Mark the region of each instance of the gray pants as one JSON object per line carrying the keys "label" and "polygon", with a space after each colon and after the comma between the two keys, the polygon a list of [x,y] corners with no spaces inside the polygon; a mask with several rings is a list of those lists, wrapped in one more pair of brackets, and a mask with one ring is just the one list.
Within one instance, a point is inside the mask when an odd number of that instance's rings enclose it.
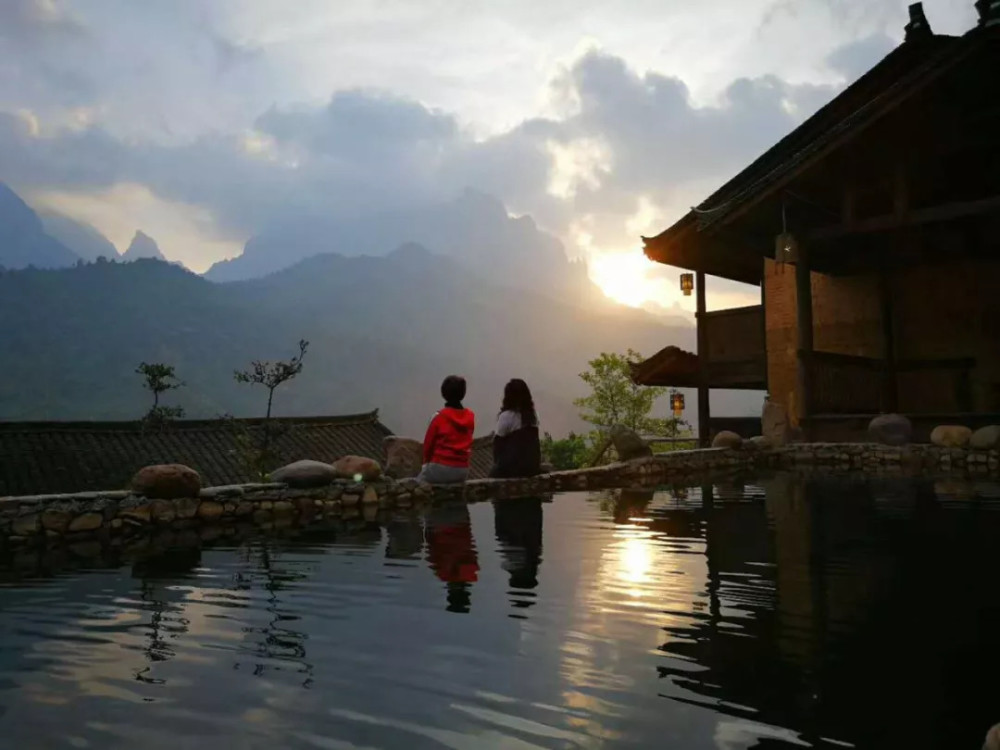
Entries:
{"label": "gray pants", "polygon": [[434,463],[428,463],[423,465],[422,469],[417,478],[420,481],[432,484],[456,484],[465,482],[468,477],[468,468],[453,467]]}

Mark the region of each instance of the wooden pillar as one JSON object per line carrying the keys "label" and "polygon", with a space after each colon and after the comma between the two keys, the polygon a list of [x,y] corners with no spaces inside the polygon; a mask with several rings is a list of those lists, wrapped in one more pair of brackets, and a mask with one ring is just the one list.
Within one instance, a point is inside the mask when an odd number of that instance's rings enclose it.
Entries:
{"label": "wooden pillar", "polygon": [[710,413],[708,379],[708,360],[709,356],[707,333],[705,321],[706,304],[705,289],[705,273],[698,271],[696,275],[696,322],[699,371],[698,390],[698,428],[699,442],[702,447],[710,445]]}
{"label": "wooden pillar", "polygon": [[813,318],[810,268],[807,249],[803,243],[798,248],[795,266],[796,284],[797,340],[798,347],[797,404],[800,426],[808,440],[809,436],[805,421],[812,413],[812,388]]}
{"label": "wooden pillar", "polygon": [[894,332],[894,318],[889,273],[884,260],[880,267],[878,282],[882,328],[883,348],[883,398],[882,411],[892,413],[898,411],[898,386]]}

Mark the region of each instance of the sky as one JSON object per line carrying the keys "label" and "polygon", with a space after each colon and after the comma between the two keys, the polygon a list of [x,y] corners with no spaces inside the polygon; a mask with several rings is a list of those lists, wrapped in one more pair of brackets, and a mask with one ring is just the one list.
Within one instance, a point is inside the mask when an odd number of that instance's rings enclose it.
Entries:
{"label": "sky", "polygon": [[[631,305],[691,305],[690,298],[679,298],[676,273],[642,257],[640,236],[658,234],[898,44],[908,17],[905,0],[298,0],[1,0],[0,5],[0,177],[40,210],[54,210],[93,225],[123,251],[137,229],[153,236],[166,256],[198,271],[240,252],[245,241],[268,226],[310,215],[355,217],[380,210],[449,201],[468,186],[498,196],[512,215],[528,215],[562,241],[569,257],[588,259],[591,277],[612,297]],[[960,34],[975,25],[974,0],[928,0],[923,6],[938,33]],[[726,283],[709,286],[711,307],[725,307],[750,300],[746,289]]]}

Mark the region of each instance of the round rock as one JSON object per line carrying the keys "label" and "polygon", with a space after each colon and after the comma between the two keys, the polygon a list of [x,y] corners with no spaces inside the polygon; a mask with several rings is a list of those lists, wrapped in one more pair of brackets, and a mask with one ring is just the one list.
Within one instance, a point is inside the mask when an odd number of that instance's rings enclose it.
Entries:
{"label": "round rock", "polygon": [[943,447],[964,447],[968,445],[972,436],[972,432],[970,428],[959,425],[939,425],[932,430],[930,437],[932,444]]}
{"label": "round rock", "polygon": [[370,458],[348,455],[337,460],[332,465],[337,477],[366,481],[374,481],[382,475],[382,468],[378,462]]}
{"label": "round rock", "polygon": [[140,469],[132,479],[131,486],[136,493],[152,499],[172,499],[198,496],[202,487],[200,475],[189,467],[179,464],[165,464],[148,466]]}
{"label": "round rock", "polygon": [[619,460],[626,461],[643,457],[648,457],[653,455],[651,447],[634,431],[622,425],[615,425],[611,431],[611,439]]}
{"label": "round rock", "polygon": [[905,416],[897,414],[886,414],[878,416],[871,420],[868,429],[869,435],[873,442],[894,446],[901,446],[911,442],[913,429],[910,420]]}
{"label": "round rock", "polygon": [[972,434],[969,442],[969,446],[974,449],[981,450],[991,450],[1000,447],[1000,425],[992,425],[978,429]]}
{"label": "round rock", "polygon": [[721,431],[715,435],[712,441],[712,448],[738,449],[742,446],[743,440],[741,436],[731,431]]}
{"label": "round rock", "polygon": [[386,456],[385,474],[390,477],[398,479],[415,477],[421,472],[423,455],[423,446],[421,442],[415,439],[393,436],[389,436],[382,441]]}
{"label": "round rock", "polygon": [[269,476],[270,482],[283,483],[293,488],[311,488],[325,486],[332,483],[338,476],[337,470],[331,464],[313,460],[300,460],[275,470]]}

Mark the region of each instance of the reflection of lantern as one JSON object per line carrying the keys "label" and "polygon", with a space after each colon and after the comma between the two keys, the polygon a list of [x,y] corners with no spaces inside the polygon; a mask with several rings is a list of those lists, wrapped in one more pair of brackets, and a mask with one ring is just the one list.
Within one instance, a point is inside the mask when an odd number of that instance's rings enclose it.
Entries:
{"label": "reflection of lantern", "polygon": [[680,277],[680,287],[685,297],[686,296],[690,296],[692,292],[694,284],[694,278],[692,273],[683,273]]}
{"label": "reflection of lantern", "polygon": [[684,410],[684,394],[677,392],[671,394],[671,407],[675,418],[679,418]]}

